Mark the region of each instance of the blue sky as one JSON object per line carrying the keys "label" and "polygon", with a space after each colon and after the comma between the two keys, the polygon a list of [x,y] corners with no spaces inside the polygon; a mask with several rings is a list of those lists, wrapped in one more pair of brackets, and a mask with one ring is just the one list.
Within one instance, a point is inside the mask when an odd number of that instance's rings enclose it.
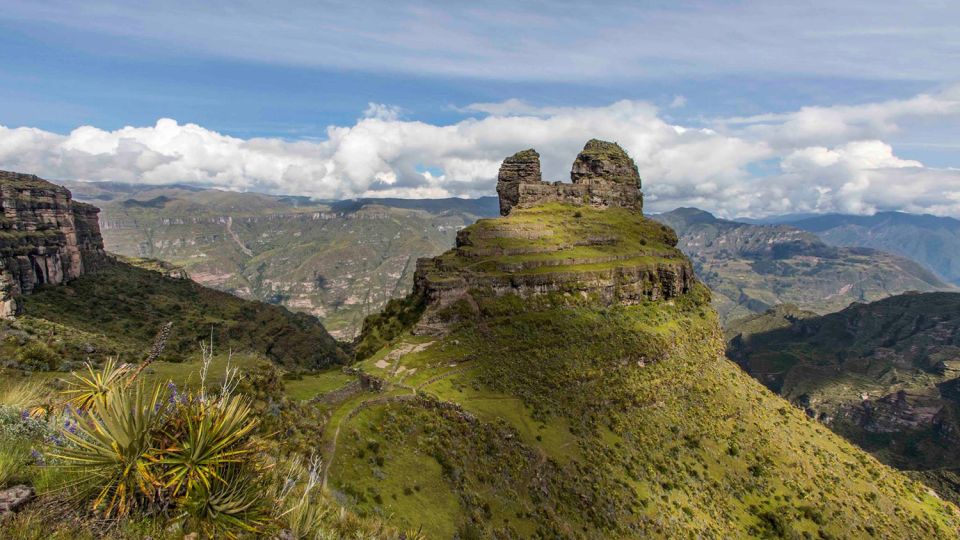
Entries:
{"label": "blue sky", "polygon": [[[546,155],[568,162],[578,143],[597,133],[579,133],[565,120],[589,109],[603,133],[624,140],[648,179],[655,202],[711,206],[720,213],[835,210],[861,212],[897,208],[952,213],[955,205],[897,195],[839,200],[840,193],[875,191],[893,169],[923,175],[931,190],[956,190],[954,171],[960,166],[955,90],[960,78],[960,8],[956,2],[671,2],[361,2],[142,3],[138,2],[27,2],[0,0],[0,121],[8,139],[6,155],[0,149],[0,167],[25,167],[62,178],[167,182],[179,179],[231,189],[301,192],[318,196],[392,195],[407,196],[475,195],[492,192],[497,162],[512,144],[547,147]],[[185,126],[196,126],[222,154],[227,147],[258,165],[209,164],[155,134],[159,119],[173,119],[181,137]],[[503,124],[511,125],[504,137],[465,135],[482,148],[423,151],[425,143],[448,127],[462,134],[478,127],[472,123]],[[790,143],[762,125],[772,122],[783,128],[812,108],[832,112],[803,116],[833,122],[833,131],[818,129]],[[672,153],[689,150],[726,171],[680,178],[665,169]],[[800,177],[824,184],[800,195],[778,185],[798,178],[797,159],[812,147],[835,153]],[[728,183],[773,187],[765,199],[724,211],[740,195]],[[657,139],[649,126],[658,122],[687,131],[680,140]],[[751,162],[722,158],[739,143],[750,147]],[[250,139],[272,146],[267,156],[251,157]],[[537,122],[565,126],[562,138],[539,131]],[[26,139],[45,148],[26,159],[20,145]],[[860,144],[858,154],[844,145],[879,140],[890,149]],[[636,106],[629,112],[611,107],[624,100]],[[917,102],[917,96],[933,96],[936,107]],[[566,163],[544,166],[561,176]],[[84,125],[100,134],[73,133]],[[263,166],[265,159],[276,159],[282,167]],[[849,117],[843,107],[864,107]],[[880,154],[861,155],[866,147]]]}

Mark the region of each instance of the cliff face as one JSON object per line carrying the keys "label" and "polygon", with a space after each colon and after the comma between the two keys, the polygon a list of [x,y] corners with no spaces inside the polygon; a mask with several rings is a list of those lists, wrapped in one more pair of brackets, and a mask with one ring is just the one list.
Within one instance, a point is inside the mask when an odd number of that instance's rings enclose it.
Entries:
{"label": "cliff face", "polygon": [[635,163],[618,144],[594,139],[589,141],[574,162],[571,171],[572,183],[542,182],[538,152],[532,149],[524,150],[505,159],[499,172],[497,191],[500,198],[501,215],[507,216],[513,208],[529,208],[545,203],[554,202],[599,208],[621,207],[641,212],[643,200],[641,190],[641,180]]}
{"label": "cliff face", "polygon": [[17,297],[30,293],[39,285],[64,283],[94,269],[104,253],[98,221],[99,209],[91,205],[72,201],[70,191],[32,175],[0,171],[0,204],[3,214],[0,224],[0,317],[10,317],[17,313]]}

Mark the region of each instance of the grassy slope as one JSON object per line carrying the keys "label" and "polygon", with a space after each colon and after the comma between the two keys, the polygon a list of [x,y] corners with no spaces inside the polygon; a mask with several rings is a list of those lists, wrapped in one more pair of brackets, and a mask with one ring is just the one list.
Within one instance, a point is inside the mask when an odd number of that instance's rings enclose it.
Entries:
{"label": "grassy slope", "polygon": [[[817,413],[828,416],[834,429],[869,449],[887,462],[910,470],[960,466],[956,433],[960,426],[960,396],[951,394],[950,388],[957,387],[960,365],[956,355],[960,350],[960,293],[927,293],[896,296],[869,304],[854,305],[840,312],[820,317],[805,316],[789,322],[776,312],[733,323],[729,332],[731,357],[737,359],[746,369],[789,400],[801,401]],[[887,408],[876,402],[901,390],[908,396],[908,404],[897,407],[906,421],[918,415],[926,408],[941,412],[930,422],[919,422],[913,428],[904,422],[885,420]],[[849,413],[867,409],[864,396],[872,402],[873,412],[866,417],[868,430]]]}
{"label": "grassy slope", "polygon": [[43,339],[76,359],[83,359],[83,352],[122,353],[127,361],[138,361],[148,350],[155,334],[164,323],[172,321],[174,326],[162,359],[180,361],[197,353],[198,341],[209,338],[212,329],[218,348],[259,354],[290,368],[316,369],[341,360],[343,356],[336,343],[315,319],[306,315],[292,313],[280,307],[240,299],[228,294],[200,286],[188,280],[170,278],[153,271],[112,260],[99,273],[86,275],[64,286],[48,287],[24,298],[24,317],[17,324],[31,328],[34,339]]}
{"label": "grassy slope", "polygon": [[[404,526],[421,526],[433,537],[481,535],[564,537],[643,537],[775,535],[923,537],[955,535],[959,521],[955,508],[936,499],[926,488],[877,462],[762,387],[722,356],[723,343],[705,289],[701,287],[674,301],[608,308],[570,302],[561,295],[525,302],[513,297],[490,298],[476,292],[481,315],[440,338],[404,335],[357,367],[389,383],[387,393],[353,396],[333,412],[326,439],[338,438],[330,470],[330,487],[360,512],[385,514]],[[556,212],[551,226],[560,235],[584,224],[565,212]],[[587,213],[590,226],[607,227],[602,214]],[[507,219],[532,218],[534,211]],[[482,222],[477,228],[495,226],[497,222]]]}

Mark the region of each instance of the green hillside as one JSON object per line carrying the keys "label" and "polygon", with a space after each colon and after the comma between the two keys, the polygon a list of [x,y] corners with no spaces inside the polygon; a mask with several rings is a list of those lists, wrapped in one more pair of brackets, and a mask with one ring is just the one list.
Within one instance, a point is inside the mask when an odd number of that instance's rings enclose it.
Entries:
{"label": "green hillside", "polygon": [[931,483],[945,488],[944,494],[960,499],[960,484],[949,480],[951,469],[960,469],[960,294],[954,293],[904,294],[868,304],[855,304],[840,312],[820,317],[784,308],[730,323],[728,354],[763,383],[887,463],[904,469],[926,471],[926,477],[946,476]]}
{"label": "green hillside", "polygon": [[323,204],[306,198],[230,192],[181,186],[135,186],[111,183],[74,183],[69,185],[78,199],[91,201],[101,208],[101,226],[106,250],[127,256],[162,259],[184,268],[195,282],[243,297],[276,304],[318,317],[335,337],[351,340],[360,329],[364,317],[380,310],[389,299],[401,297],[411,288],[416,258],[437,255],[452,246],[457,231],[482,216],[496,214],[496,201],[455,199],[415,201],[367,199]]}
{"label": "green hillside", "polygon": [[[334,495],[360,514],[381,515],[404,527],[421,527],[432,538],[546,538],[699,537],[922,538],[955,536],[960,522],[956,508],[939,500],[929,489],[878,462],[763,387],[723,356],[723,342],[707,288],[683,274],[686,263],[669,231],[633,212],[550,205],[514,211],[507,218],[484,220],[462,232],[457,249],[421,267],[409,306],[425,302],[425,309],[393,308],[394,315],[371,318],[364,334],[390,343],[354,366],[363,388],[333,393],[318,402],[331,411],[323,445],[328,466],[325,482]],[[423,310],[415,323],[405,316]]]}
{"label": "green hillside", "polygon": [[856,301],[872,301],[908,291],[933,291],[953,288],[915,261],[883,251],[859,247],[837,247],[826,244],[813,234],[787,225],[756,225],[719,219],[706,212],[691,208],[682,208],[654,217],[676,230],[680,238],[679,246],[691,259],[698,275],[714,292],[714,305],[724,322],[758,313],[780,304],[791,304],[821,314],[837,311]]}
{"label": "green hillside", "polygon": [[189,280],[169,277],[170,269],[160,264],[160,271],[134,266],[121,260],[108,259],[97,273],[85,275],[65,285],[45,287],[23,298],[23,314],[15,321],[4,321],[4,346],[11,350],[7,354],[16,357],[31,343],[41,351],[38,355],[53,355],[51,362],[75,363],[86,358],[98,360],[118,353],[125,361],[138,361],[144,357],[158,330],[167,322],[174,323],[161,360],[172,362],[183,361],[199,353],[198,343],[214,334],[216,346],[223,352],[230,348],[239,353],[251,353],[271,360],[290,369],[315,370],[346,359],[336,342],[316,319],[307,315],[293,313],[281,307],[241,299],[229,294],[204,287]]}

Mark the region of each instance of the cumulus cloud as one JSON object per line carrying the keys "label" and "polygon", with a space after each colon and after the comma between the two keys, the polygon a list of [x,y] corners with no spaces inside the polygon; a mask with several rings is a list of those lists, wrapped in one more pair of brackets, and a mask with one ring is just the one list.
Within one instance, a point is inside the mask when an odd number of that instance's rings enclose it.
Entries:
{"label": "cumulus cloud", "polygon": [[51,179],[108,180],[154,184],[186,183],[232,190],[307,195],[326,199],[365,196],[431,197],[492,195],[499,163],[506,155],[533,146],[541,153],[546,179],[567,181],[571,160],[590,137],[619,141],[637,161],[650,209],[668,210],[681,205],[697,206],[727,216],[793,212],[840,212],[867,213],[888,208],[960,215],[960,170],[931,168],[918,161],[900,158],[883,137],[896,131],[901,120],[930,116],[950,121],[960,116],[960,86],[903,100],[853,106],[804,108],[791,113],[718,120],[708,128],[677,125],[666,120],[655,106],[645,102],[621,101],[599,107],[538,107],[514,100],[498,104],[476,104],[463,108],[479,114],[448,126],[403,119],[398,108],[372,103],[352,126],[330,126],[322,141],[289,141],[273,138],[240,139],[199,126],[161,118],[154,126],[121,128],[112,132],[85,125],[63,135],[27,127],[0,127],[0,168],[35,173]]}

